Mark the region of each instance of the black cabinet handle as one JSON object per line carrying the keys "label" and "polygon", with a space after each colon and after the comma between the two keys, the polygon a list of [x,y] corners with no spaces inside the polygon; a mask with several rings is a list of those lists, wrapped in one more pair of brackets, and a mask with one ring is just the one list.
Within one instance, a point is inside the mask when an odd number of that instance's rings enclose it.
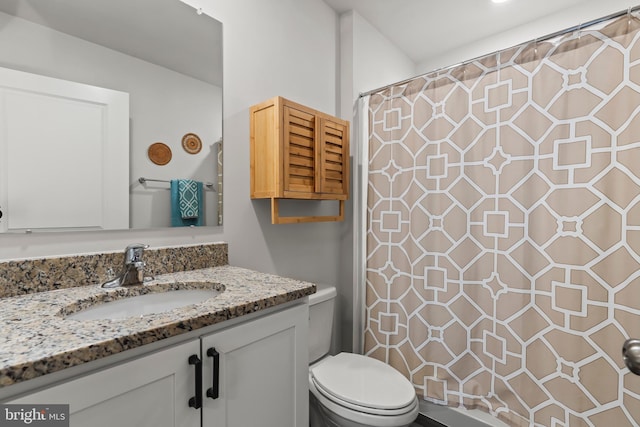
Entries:
{"label": "black cabinet handle", "polygon": [[213,358],[213,378],[212,387],[207,390],[206,394],[208,398],[217,399],[219,396],[219,353],[212,347],[207,350],[207,356]]}
{"label": "black cabinet handle", "polygon": [[191,355],[188,360],[189,365],[195,365],[195,396],[190,398],[188,403],[190,407],[197,409],[201,409],[203,400],[202,395],[202,362],[197,355]]}

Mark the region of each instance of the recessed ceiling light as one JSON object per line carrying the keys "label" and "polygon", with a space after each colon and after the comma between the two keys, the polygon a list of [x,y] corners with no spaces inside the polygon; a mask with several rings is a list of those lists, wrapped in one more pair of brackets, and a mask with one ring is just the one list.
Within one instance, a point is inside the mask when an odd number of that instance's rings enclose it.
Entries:
{"label": "recessed ceiling light", "polygon": [[494,3],[503,3],[509,0],[490,0]]}

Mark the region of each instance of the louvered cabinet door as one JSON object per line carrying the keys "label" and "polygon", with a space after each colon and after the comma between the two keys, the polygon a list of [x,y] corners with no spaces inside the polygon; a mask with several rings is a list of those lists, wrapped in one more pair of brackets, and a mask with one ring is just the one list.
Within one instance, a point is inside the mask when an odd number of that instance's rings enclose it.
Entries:
{"label": "louvered cabinet door", "polygon": [[315,166],[316,150],[315,138],[316,130],[316,118],[314,114],[286,105],[283,108],[284,140],[283,151],[284,169],[283,173],[285,194],[289,192],[311,194],[315,192],[316,186]]}
{"label": "louvered cabinet door", "polygon": [[[349,122],[280,97],[276,97],[250,107],[250,195],[252,199],[267,198],[271,199],[271,216],[273,224],[330,221],[340,221],[344,219],[345,203],[349,196]],[[324,215],[280,216],[279,203],[281,199],[340,201],[338,215]]]}
{"label": "louvered cabinet door", "polygon": [[316,192],[341,196],[345,199],[348,197],[349,169],[349,127],[348,122],[344,122],[325,117],[320,117],[318,127],[319,131],[318,142],[318,148],[319,154],[316,159]]}

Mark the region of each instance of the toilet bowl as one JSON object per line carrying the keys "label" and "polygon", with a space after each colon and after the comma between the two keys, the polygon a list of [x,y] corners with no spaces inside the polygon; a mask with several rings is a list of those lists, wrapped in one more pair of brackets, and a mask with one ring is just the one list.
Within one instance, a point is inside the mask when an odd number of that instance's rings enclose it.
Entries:
{"label": "toilet bowl", "polygon": [[378,360],[366,356],[348,353],[341,353],[335,356],[328,356],[330,346],[334,303],[336,292],[335,287],[323,287],[310,297],[310,324],[309,347],[311,364],[309,370],[310,412],[310,427],[408,427],[418,416],[419,404],[412,384],[394,368]]}

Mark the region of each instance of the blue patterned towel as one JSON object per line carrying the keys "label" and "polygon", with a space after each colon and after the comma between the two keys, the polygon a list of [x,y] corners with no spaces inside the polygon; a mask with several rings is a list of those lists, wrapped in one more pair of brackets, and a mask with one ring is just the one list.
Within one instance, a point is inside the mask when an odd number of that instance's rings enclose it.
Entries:
{"label": "blue patterned towel", "polygon": [[180,179],[178,182],[178,195],[180,215],[182,219],[194,219],[198,218],[200,200],[199,202],[197,182],[189,179]]}
{"label": "blue patterned towel", "polygon": [[[175,179],[171,181],[171,224],[173,227],[196,226],[200,226],[204,225],[204,210],[203,185],[201,182],[188,180],[181,180]],[[195,198],[197,202],[196,215],[190,218],[184,218],[184,213],[191,215],[192,213],[185,211],[183,214],[183,207],[188,207],[190,203],[183,203],[183,197],[180,196],[180,181],[189,181],[196,184]],[[184,197],[184,201],[186,202],[188,198]],[[190,207],[195,207],[195,204]]]}

